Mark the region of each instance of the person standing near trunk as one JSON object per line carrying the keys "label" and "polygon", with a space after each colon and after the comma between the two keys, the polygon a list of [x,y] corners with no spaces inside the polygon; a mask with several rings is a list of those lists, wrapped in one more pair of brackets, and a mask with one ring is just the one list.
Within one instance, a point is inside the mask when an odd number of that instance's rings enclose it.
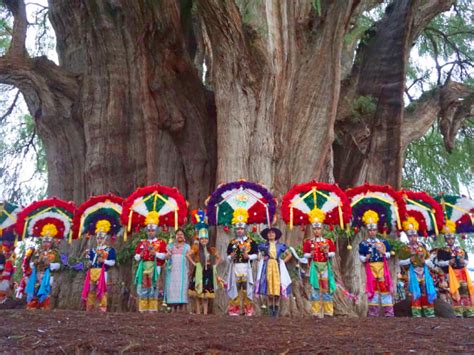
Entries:
{"label": "person standing near trunk", "polygon": [[392,293],[393,287],[387,260],[390,258],[390,246],[388,242],[377,235],[379,217],[376,211],[371,210],[367,210],[363,215],[362,219],[367,229],[367,237],[359,245],[359,257],[365,268],[366,276],[366,292],[368,296],[368,317],[375,317],[379,316],[382,307],[385,317],[394,317]]}
{"label": "person standing near trunk", "polygon": [[167,258],[166,267],[166,282],[164,295],[166,304],[171,307],[173,312],[182,312],[188,301],[188,288],[189,284],[188,280],[189,266],[188,268],[190,246],[186,243],[184,229],[177,229],[175,233],[175,242],[168,244],[166,258]]}
{"label": "person standing near trunk", "polygon": [[229,242],[227,250],[227,257],[229,265],[228,269],[227,290],[227,294],[229,298],[228,314],[232,316],[240,316],[242,307],[246,316],[253,316],[255,313],[255,306],[253,302],[254,290],[254,282],[252,272],[252,261],[257,259],[258,250],[257,245],[253,239],[248,234],[247,229],[248,211],[239,208],[234,211],[234,217],[232,221],[234,228],[234,238]]}
{"label": "person standing near trunk", "polygon": [[204,211],[200,210],[192,213],[194,220],[195,226],[198,236],[199,243],[191,248],[189,255],[190,262],[194,265],[194,270],[189,287],[189,295],[195,299],[195,305],[196,313],[200,314],[202,308],[202,314],[209,314],[209,300],[215,298],[215,292],[217,288],[217,265],[220,263],[221,259],[217,253],[217,248],[209,246],[209,235],[207,222]]}
{"label": "person standing near trunk", "polygon": [[10,292],[11,286],[11,281],[14,270],[14,266],[12,256],[12,246],[4,240],[0,245],[0,304],[5,303]]}
{"label": "person standing near trunk", "polygon": [[29,278],[26,286],[27,304],[27,309],[50,309],[50,297],[51,291],[54,281],[53,273],[61,268],[59,252],[54,246],[54,238],[57,234],[57,229],[55,225],[51,224],[46,224],[41,232],[40,243],[39,247],[35,249],[31,258],[30,265],[32,272]]}
{"label": "person standing near trunk", "polygon": [[465,250],[459,246],[455,246],[456,234],[455,236],[456,227],[454,221],[448,220],[443,228],[444,238],[446,242],[446,247],[438,250],[437,257],[437,264],[444,272],[448,276],[449,288],[449,293],[452,300],[454,310],[457,317],[465,317],[469,318],[474,317],[474,286],[467,269],[468,261],[468,256]]}
{"label": "person standing near trunk", "polygon": [[[260,234],[267,242],[259,245],[258,247],[261,257],[258,268],[255,294],[267,297],[267,304],[269,308],[271,316],[278,316],[279,312],[280,297],[287,299],[291,291],[291,279],[285,264],[292,258],[291,253],[287,253],[288,249],[285,243],[278,242],[283,233],[277,228],[271,227],[263,230]],[[284,259],[281,258],[286,254],[286,255]]]}
{"label": "person standing near trunk", "polygon": [[116,259],[115,249],[107,245],[108,234],[111,228],[111,223],[107,220],[98,220],[95,231],[95,236],[97,243],[96,247],[90,250],[88,254],[89,264],[90,268],[87,272],[82,294],[83,301],[86,302],[86,311],[92,311],[97,308],[102,312],[107,312],[107,289],[108,273],[109,269],[115,265]]}
{"label": "person standing near trunk", "polygon": [[157,312],[159,304],[159,278],[168,253],[167,242],[158,237],[159,228],[163,227],[164,232],[171,226],[177,232],[179,225],[184,225],[188,211],[188,207],[185,199],[178,189],[158,184],[155,184],[139,188],[123,201],[121,217],[122,223],[126,228],[125,233],[138,232],[142,227],[146,226],[146,238],[142,238],[136,247],[134,258],[138,263],[135,275],[135,283],[137,290],[139,312]]}
{"label": "person standing near trunk", "polygon": [[309,222],[311,223],[313,235],[311,239],[306,240],[303,245],[303,252],[306,259],[310,260],[310,275],[312,311],[313,316],[320,318],[326,316],[330,317],[334,315],[333,302],[333,295],[336,289],[336,285],[332,265],[332,259],[335,255],[336,247],[334,243],[331,239],[325,238],[322,234],[325,217],[325,213],[318,208],[315,208],[308,213]]}
{"label": "person standing near trunk", "polygon": [[75,205],[71,202],[64,201],[56,198],[51,198],[32,203],[19,212],[16,227],[17,236],[22,240],[27,237],[31,237],[35,242],[31,249],[25,253],[25,257],[26,261],[29,265],[23,269],[28,279],[26,283],[24,292],[27,300],[27,309],[49,309],[51,304],[51,296],[54,283],[54,273],[60,269],[61,265],[61,258],[56,244],[64,240],[71,242],[73,238],[72,227],[74,214],[76,210]]}
{"label": "person standing near trunk", "polygon": [[163,240],[158,238],[158,212],[150,211],[145,220],[147,237],[139,242],[135,250],[135,254],[134,258],[139,263],[135,275],[135,283],[137,288],[138,304],[138,312],[158,312],[158,280],[166,258],[167,248],[167,243]]}
{"label": "person standing near trunk", "polygon": [[425,244],[418,241],[418,232],[419,224],[412,216],[403,222],[403,228],[409,239],[408,247],[411,254],[410,258],[404,259],[399,261],[399,266],[408,266],[408,291],[411,298],[411,311],[413,317],[435,317],[434,306],[434,301],[436,298],[436,291],[433,279],[430,272],[434,267],[430,259],[430,255]]}
{"label": "person standing near trunk", "polygon": [[[250,182],[242,179],[236,181],[219,185],[206,202],[207,206],[207,214],[210,225],[223,226],[224,232],[230,232],[234,235],[227,247],[227,264],[225,288],[229,301],[227,309],[227,313],[232,316],[238,316],[243,313],[247,316],[255,315],[254,294],[254,277],[252,269],[252,262],[258,258],[258,247],[251,234],[247,229],[249,224],[253,224],[252,233],[256,233],[258,224],[271,225],[274,219],[276,207],[276,202],[272,194],[262,184]],[[218,233],[216,237],[220,238],[224,234]]]}
{"label": "person standing near trunk", "polygon": [[121,219],[123,199],[112,194],[107,194],[92,197],[79,206],[74,216],[73,225],[74,234],[79,238],[85,236],[90,244],[94,240],[97,242],[93,247],[89,245],[85,253],[87,260],[86,265],[88,268],[84,282],[81,297],[86,306],[86,311],[92,311],[97,309],[101,312],[107,312],[109,286],[112,282],[109,271],[116,265],[116,251],[111,245],[118,235],[124,234]]}

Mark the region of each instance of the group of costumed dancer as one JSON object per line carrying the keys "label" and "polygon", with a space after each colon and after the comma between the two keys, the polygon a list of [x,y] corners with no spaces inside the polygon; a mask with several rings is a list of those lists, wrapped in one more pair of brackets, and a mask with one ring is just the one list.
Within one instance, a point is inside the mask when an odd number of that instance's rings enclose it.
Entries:
{"label": "group of costumed dancer", "polygon": [[[126,199],[111,194],[92,197],[77,208],[73,203],[54,198],[36,202],[23,209],[7,202],[1,204],[0,219],[2,250],[0,256],[0,303],[4,303],[12,288],[15,242],[30,237],[20,262],[23,278],[16,285],[16,297],[26,297],[27,309],[50,308],[55,274],[67,264],[67,256],[59,254],[57,240],[79,241],[83,249],[85,277],[81,297],[87,310],[108,311],[108,293],[111,283],[110,270],[117,266],[117,253],[112,244],[118,236],[123,237],[126,247],[133,247],[134,283],[138,312],[157,312],[163,305],[170,311],[181,312],[191,300],[195,313],[208,314],[218,287],[223,287],[228,298],[227,313],[232,316],[256,314],[256,299],[260,298],[271,316],[279,315],[281,300],[290,298],[292,279],[286,265],[293,257],[306,273],[312,314],[320,318],[334,316],[333,296],[343,280],[336,280],[334,267],[338,246],[344,246],[359,259],[354,262],[356,273],[359,261],[365,278],[368,307],[367,316],[393,317],[395,287],[400,281],[404,285],[401,290],[411,301],[411,312],[414,317],[435,317],[434,302],[437,297],[452,305],[457,317],[474,317],[474,288],[467,269],[468,259],[466,252],[456,241],[473,232],[474,201],[458,196],[444,195],[434,198],[423,192],[396,191],[389,187],[367,184],[344,191],[334,184],[313,181],[295,186],[281,199],[280,216],[287,225],[287,240],[297,235],[291,231],[296,225],[308,233],[298,251],[282,242],[283,233],[277,226],[277,201],[263,185],[241,180],[219,186],[206,202],[206,210],[195,210],[190,213],[195,232],[190,244],[184,228],[188,215],[187,202],[177,189],[157,184],[140,188]],[[232,238],[220,256],[217,247],[210,245],[209,225],[219,226],[217,238],[232,232]],[[357,250],[352,251],[351,239],[360,238],[359,233],[362,237]],[[225,276],[220,278],[217,271],[218,264],[224,264]],[[429,238],[432,245],[441,245],[430,250],[422,240]],[[393,282],[390,267],[398,272],[397,282]],[[407,236],[408,243],[400,243],[400,235]],[[173,235],[167,241],[162,235]],[[341,243],[336,236],[345,236]]]}

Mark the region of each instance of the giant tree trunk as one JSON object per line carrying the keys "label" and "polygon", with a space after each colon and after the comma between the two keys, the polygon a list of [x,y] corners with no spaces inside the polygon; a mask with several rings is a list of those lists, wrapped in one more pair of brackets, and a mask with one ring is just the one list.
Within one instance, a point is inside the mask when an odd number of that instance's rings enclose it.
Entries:
{"label": "giant tree trunk", "polygon": [[[48,194],[81,202],[90,195],[110,192],[127,197],[137,186],[156,182],[179,187],[194,206],[203,203],[214,183],[215,155],[215,123],[205,91],[188,51],[186,38],[181,24],[180,9],[175,1],[143,2],[113,1],[68,1],[50,0],[50,19],[56,33],[59,67],[44,57],[30,58],[24,49],[24,34],[15,37],[6,56],[2,58],[0,73],[2,81],[18,86],[22,92],[37,124],[39,135],[45,145],[49,176]],[[21,29],[26,20],[23,1],[5,1],[15,16],[16,28]]]}
{"label": "giant tree trunk", "polygon": [[[215,92],[218,127],[217,135],[218,157],[217,182],[226,182],[241,178],[264,183],[277,197],[281,197],[293,184],[315,179],[328,181],[332,179],[331,164],[333,128],[339,96],[340,60],[344,34],[351,15],[359,1],[345,1],[323,2],[319,13],[310,1],[239,1],[199,0],[198,10],[202,23],[206,62],[210,68],[210,84]],[[290,303],[288,314],[308,314],[308,305],[302,298]],[[302,242],[303,233],[286,233],[286,243],[296,246]],[[223,233],[218,233],[217,244],[221,253],[225,253],[229,237]],[[304,297],[303,286],[299,283],[295,288],[298,298]],[[225,308],[225,300],[221,300],[221,308]]]}
{"label": "giant tree trunk", "polygon": [[[35,120],[39,135],[45,145],[49,176],[48,194],[82,203],[88,196],[110,192],[126,197],[138,187],[152,182],[179,187],[193,207],[201,206],[214,185],[216,161],[215,116],[212,109],[212,96],[208,95],[199,77],[187,47],[192,41],[182,25],[181,11],[178,2],[170,0],[158,1],[73,1],[49,0],[50,19],[57,36],[58,66],[44,57],[30,58],[25,50],[26,14],[23,0],[4,1],[14,15],[16,32],[7,55],[0,59],[0,78],[2,82],[14,85],[20,89]],[[57,305],[63,307],[79,306],[78,291],[84,275],[64,273],[56,278],[61,281],[56,292],[61,296]],[[114,270],[118,284],[129,278],[124,270]],[[76,257],[81,251],[81,244],[77,242],[68,252]]]}
{"label": "giant tree trunk", "polygon": [[279,196],[295,183],[328,175],[325,169],[330,158],[336,109],[339,96],[340,60],[343,36],[353,8],[357,2],[349,1],[337,1],[327,5],[324,1],[320,15],[310,2],[280,1],[268,1],[262,2],[202,0],[198,2],[198,10],[201,17],[204,31],[206,58],[211,71],[210,83],[215,91],[218,126],[217,138],[218,156],[217,181],[228,181],[241,178],[262,182]]}
{"label": "giant tree trunk", "polygon": [[[50,18],[58,37],[58,50],[61,67],[77,75],[80,82],[72,115],[83,122],[85,151],[83,155],[84,163],[85,196],[110,191],[126,196],[138,186],[154,182],[177,186],[187,197],[193,205],[201,204],[214,184],[212,172],[215,168],[215,139],[212,117],[209,112],[204,88],[186,48],[186,39],[182,31],[180,11],[175,1],[146,2],[108,1],[65,1],[50,0]],[[49,180],[61,179],[61,176],[52,176]],[[71,181],[64,181],[65,185],[71,185]]]}

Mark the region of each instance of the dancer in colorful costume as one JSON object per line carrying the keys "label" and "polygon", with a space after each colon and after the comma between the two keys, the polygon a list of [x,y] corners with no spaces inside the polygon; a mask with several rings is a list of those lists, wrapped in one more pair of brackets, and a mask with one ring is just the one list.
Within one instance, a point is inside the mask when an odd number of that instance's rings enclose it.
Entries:
{"label": "dancer in colorful costume", "polygon": [[468,255],[463,248],[455,245],[455,222],[448,220],[443,230],[445,239],[447,246],[439,250],[437,254],[437,264],[444,272],[448,277],[450,294],[454,310],[457,317],[474,317],[474,286],[467,268],[468,262]]}
{"label": "dancer in colorful costume", "polygon": [[158,280],[163,266],[165,262],[167,249],[167,243],[163,240],[158,238],[158,215],[152,212],[150,212],[145,221],[147,238],[140,241],[137,245],[135,251],[135,260],[139,263],[135,275],[135,283],[137,287],[138,303],[138,312],[157,312],[158,308]]}
{"label": "dancer in colorful costume", "polygon": [[217,280],[217,266],[221,260],[215,247],[209,247],[209,235],[207,221],[204,210],[193,211],[192,216],[199,243],[192,246],[190,256],[191,262],[194,266],[194,270],[189,287],[189,295],[195,298],[196,313],[200,315],[202,307],[202,314],[209,314],[209,299],[214,299],[216,290],[218,285]]}
{"label": "dancer in colorful costume", "polygon": [[28,280],[28,283],[26,287],[27,302],[27,309],[33,309],[37,308],[42,309],[50,309],[50,294],[54,281],[53,272],[59,270],[61,265],[60,262],[59,252],[54,245],[54,238],[57,234],[56,229],[51,227],[51,225],[45,225],[44,229],[40,232],[41,239],[40,246],[33,253],[30,265],[32,272]]}
{"label": "dancer in colorful costume", "polygon": [[158,184],[139,188],[124,201],[122,215],[122,224],[127,227],[126,233],[137,230],[146,225],[146,237],[137,244],[134,257],[138,264],[134,281],[137,287],[138,305],[139,312],[157,312],[158,308],[159,284],[159,279],[167,254],[167,242],[158,238],[159,226],[173,226],[177,231],[179,224],[184,224],[187,213],[187,202],[177,189],[164,186]]}
{"label": "dancer in colorful costume", "polygon": [[[281,230],[274,227],[270,227],[263,230],[260,234],[267,242],[259,245],[258,249],[260,252],[261,258],[258,264],[257,281],[255,289],[255,293],[262,296],[267,296],[267,305],[270,311],[270,315],[274,317],[278,316],[278,312],[281,296],[286,300],[291,293],[291,279],[285,264],[291,259],[291,253],[287,252],[288,248],[285,243],[278,242],[282,235]],[[282,259],[283,255],[286,258]]]}
{"label": "dancer in colorful costume", "polygon": [[85,235],[89,238],[94,235],[96,242],[96,246],[86,251],[88,260],[87,265],[89,269],[86,274],[81,297],[86,306],[86,311],[92,311],[96,309],[102,312],[107,312],[108,297],[107,291],[109,280],[109,270],[116,264],[116,250],[109,245],[111,236],[116,237],[122,230],[120,218],[122,211],[122,205],[123,199],[113,195],[102,195],[92,197],[81,205],[78,209],[74,219],[74,235],[78,236]]}
{"label": "dancer in colorful costume", "polygon": [[220,185],[210,197],[207,204],[207,213],[210,224],[224,225],[224,229],[228,229],[231,224],[233,228],[234,236],[227,246],[227,260],[228,264],[226,292],[229,299],[228,314],[234,316],[241,315],[242,309],[247,317],[255,314],[255,307],[253,302],[254,292],[254,280],[252,272],[252,261],[257,259],[258,250],[257,245],[247,232],[247,225],[253,223],[270,225],[276,209],[276,204],[270,192],[262,185],[242,180],[231,183]]}
{"label": "dancer in colorful costume", "polygon": [[366,184],[345,191],[351,202],[352,210],[352,226],[355,230],[366,226],[367,234],[359,245],[359,257],[365,268],[366,280],[366,293],[368,297],[368,317],[378,317],[382,307],[385,317],[394,317],[393,302],[393,285],[387,260],[391,257],[391,250],[389,242],[379,236],[378,232],[388,233],[400,230],[402,221],[406,219],[406,205],[401,194],[388,186]]}
{"label": "dancer in colorful costume", "polygon": [[310,277],[312,309],[313,315],[319,317],[330,316],[334,315],[333,302],[333,295],[336,289],[336,284],[332,267],[332,259],[335,255],[336,249],[335,243],[322,235],[323,224],[327,225],[332,230],[336,225],[343,229],[350,222],[351,214],[351,206],[345,193],[335,184],[312,181],[292,187],[283,198],[281,210],[283,220],[289,225],[290,229],[295,225],[312,225],[312,237],[303,242],[303,248],[304,258],[299,261],[310,261]]}
{"label": "dancer in colorful costume", "polygon": [[54,283],[54,272],[60,269],[61,264],[59,253],[54,242],[64,239],[72,240],[72,231],[71,227],[75,209],[75,207],[73,203],[60,200],[55,198],[51,198],[46,200],[35,202],[24,209],[18,214],[17,229],[17,234],[23,238],[27,236],[35,238],[39,241],[39,246],[34,248],[30,256],[30,261],[31,275],[29,276],[25,291],[27,298],[27,309],[39,308],[46,309],[50,308],[50,298],[52,287]]}
{"label": "dancer in colorful costume", "polygon": [[418,223],[414,217],[409,217],[403,224],[404,231],[408,235],[409,241],[408,247],[412,257],[399,261],[400,266],[409,266],[408,277],[408,291],[411,296],[411,311],[413,317],[435,317],[434,306],[434,301],[436,298],[436,291],[433,279],[430,272],[434,267],[430,259],[430,254],[424,244],[418,241]]}
{"label": "dancer in colorful costume", "polygon": [[312,315],[321,318],[325,316],[332,317],[334,312],[333,305],[333,295],[336,289],[336,284],[332,264],[332,259],[335,255],[336,251],[336,247],[334,243],[331,239],[326,238],[322,235],[323,225],[325,214],[322,210],[315,208],[308,213],[308,217],[312,227],[313,234],[312,238],[306,240],[303,245],[303,249],[304,257],[311,260],[310,267],[310,276],[309,274],[311,289]]}
{"label": "dancer in colorful costume", "polygon": [[242,303],[246,316],[252,316],[255,312],[255,306],[253,302],[254,288],[254,282],[251,262],[257,259],[258,250],[257,245],[253,239],[248,234],[247,229],[248,213],[243,209],[236,209],[232,222],[234,230],[234,237],[229,243],[227,249],[227,257],[229,265],[228,269],[227,290],[227,294],[229,298],[228,314],[232,316],[237,316],[241,314]]}
{"label": "dancer in colorful costume", "polygon": [[14,265],[12,245],[10,244],[4,239],[0,245],[0,304],[5,303],[10,292],[12,276],[14,271]]}
{"label": "dancer in colorful costume", "polygon": [[474,201],[468,197],[444,194],[435,198],[442,204],[446,218],[446,224],[443,230],[447,246],[442,252],[438,254],[438,260],[443,260],[444,262],[442,266],[448,277],[450,292],[456,316],[474,317],[474,284],[467,269],[468,259],[468,255],[465,250],[455,245],[455,236],[458,235],[474,234]]}
{"label": "dancer in colorful costume", "polygon": [[364,214],[362,219],[366,226],[368,235],[365,240],[362,240],[359,245],[359,256],[362,263],[364,263],[366,272],[366,292],[368,296],[368,317],[377,317],[380,313],[380,308],[383,308],[384,315],[387,317],[394,317],[392,292],[393,288],[392,281],[388,264],[388,260],[390,257],[390,246],[388,242],[377,236],[379,216],[375,211],[367,210]]}
{"label": "dancer in colorful costume", "polygon": [[21,209],[17,206],[11,203],[5,201],[0,203],[0,304],[5,303],[10,293],[12,277],[14,272],[14,256],[16,235],[15,234],[15,226],[17,219],[17,215]]}

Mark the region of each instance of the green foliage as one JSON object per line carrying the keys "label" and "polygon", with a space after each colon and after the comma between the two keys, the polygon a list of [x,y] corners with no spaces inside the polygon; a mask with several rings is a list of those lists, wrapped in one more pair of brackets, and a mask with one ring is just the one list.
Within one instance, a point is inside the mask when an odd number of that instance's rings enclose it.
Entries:
{"label": "green foliage", "polygon": [[128,240],[124,244],[122,249],[117,253],[116,258],[117,263],[120,265],[130,264],[133,260],[135,252],[134,252],[137,245],[141,240],[146,238],[146,231],[140,231],[140,232],[133,235],[134,236],[129,236]]}
{"label": "green foliage", "polygon": [[466,250],[467,253],[474,253],[474,236],[472,233],[471,235],[465,236],[463,237],[465,238],[458,238],[459,244],[462,248]]}
{"label": "green foliage", "polygon": [[[34,119],[29,115],[25,115],[26,107],[22,95],[17,93],[15,89],[6,85],[0,85],[0,193],[3,198],[23,205],[35,200],[45,197],[47,180],[47,168],[45,152],[43,144],[36,134]],[[40,1],[27,3],[28,25],[28,30],[27,50],[31,56],[35,56],[51,54],[55,47],[54,33],[49,22],[47,1]],[[0,1],[0,56],[5,54],[8,49],[13,31],[13,16]],[[28,46],[29,43],[33,43],[30,39],[34,39],[34,46]]]}
{"label": "green foliage", "polygon": [[[30,115],[17,116],[15,110],[12,115],[6,117],[0,126],[0,172],[1,192],[5,199],[18,204],[23,205],[29,203],[31,200],[40,199],[46,196],[47,165],[44,147],[42,141],[37,137],[34,121]],[[8,102],[7,107],[11,104]]]}
{"label": "green foliage", "polygon": [[375,22],[373,18],[364,14],[356,18],[355,23],[348,32],[344,35],[344,45],[350,45],[356,41],[360,39],[363,43],[370,37],[368,34],[368,30],[373,26]]}
{"label": "green foliage", "polygon": [[375,112],[377,105],[376,99],[369,95],[365,96],[360,96],[355,99],[352,106],[352,119],[357,122],[360,121],[361,117]]}
{"label": "green foliage", "polygon": [[12,282],[19,284],[21,280],[22,276],[22,267],[21,269],[23,258],[26,252],[26,244],[23,242],[19,242],[17,247],[15,250],[15,256],[14,267],[15,269],[12,278]]}
{"label": "green foliage", "polygon": [[427,25],[415,43],[410,60],[410,66],[407,74],[409,95],[416,98],[425,91],[443,83],[446,79],[450,78],[456,81],[464,82],[471,79],[473,71],[474,47],[474,24],[472,20],[473,13],[472,8],[472,2],[468,0],[459,0],[453,10],[438,15]]}
{"label": "green foliage", "polygon": [[[429,95],[429,90],[444,83],[448,78],[474,87],[474,81],[472,77],[474,53],[474,25],[472,19],[473,13],[470,1],[462,0],[457,2],[455,9],[436,16],[427,26],[417,40],[411,56],[407,74],[407,95],[412,103],[406,107],[408,111],[413,111],[416,107],[418,101],[425,99],[425,95]],[[444,147],[443,138],[435,124],[425,136],[409,145],[406,154],[403,172],[403,187],[416,190],[423,190],[433,194],[444,192],[459,194],[463,193],[466,189],[472,189],[474,180],[472,155],[474,151],[473,142],[474,128],[472,120],[466,122],[456,138],[456,147],[450,155]]]}
{"label": "green foliage", "polygon": [[11,38],[12,28],[12,21],[10,13],[6,9],[3,5],[0,5],[0,55],[5,54],[9,46]]}
{"label": "green foliage", "polygon": [[407,148],[405,162],[403,172],[403,180],[402,184],[404,188],[421,191],[426,191],[432,195],[442,192],[456,194],[460,194],[463,192],[462,188],[468,187],[472,187],[474,179],[474,166],[472,158],[474,151],[474,144],[473,140],[474,130],[474,122],[468,122],[466,128],[462,129],[458,135],[456,146],[451,154],[446,151],[441,134],[435,126],[422,138],[411,143]]}
{"label": "green foliage", "polygon": [[390,246],[391,252],[392,252],[400,259],[406,259],[410,257],[411,253],[410,249],[408,248],[406,244],[402,242],[399,238],[392,237],[388,237],[384,239],[386,239]]}
{"label": "green foliage", "polygon": [[261,14],[264,7],[264,4],[262,0],[247,1],[237,0],[236,3],[239,8],[241,15],[242,21],[245,26],[248,30],[251,29],[263,36],[267,34],[266,22],[261,21]]}
{"label": "green foliage", "polygon": [[318,16],[321,16],[322,11],[321,10],[321,0],[313,0],[312,3],[312,5]]}

